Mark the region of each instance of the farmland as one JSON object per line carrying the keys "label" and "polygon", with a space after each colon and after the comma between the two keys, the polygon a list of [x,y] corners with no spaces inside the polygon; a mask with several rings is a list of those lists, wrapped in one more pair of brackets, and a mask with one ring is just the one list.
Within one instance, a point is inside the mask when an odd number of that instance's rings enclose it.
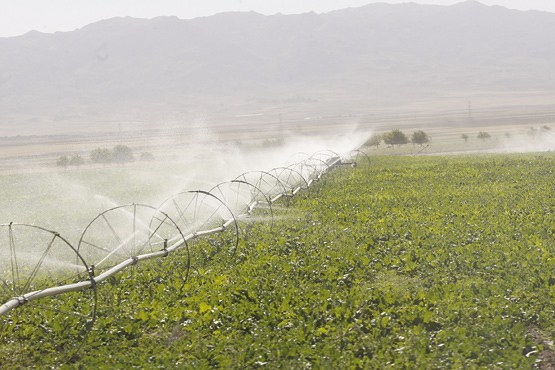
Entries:
{"label": "farmland", "polygon": [[[555,279],[554,273],[555,205],[553,194],[554,155],[544,154],[413,157],[375,156],[370,164],[334,170],[312,189],[292,198],[285,217],[278,218],[273,228],[264,222],[247,224],[236,254],[222,253],[209,260],[195,252],[202,244],[191,244],[192,268],[187,281],[183,284],[184,261],[179,255],[141,265],[98,286],[97,319],[87,337],[76,328],[66,334],[82,347],[68,366],[211,367],[331,368],[344,367],[459,367],[531,368],[540,360],[548,361],[553,355]],[[56,365],[63,361],[39,330],[17,343],[2,342],[0,349],[1,366]],[[58,301],[60,312],[70,311],[75,299],[73,292],[64,308],[63,297]]]}

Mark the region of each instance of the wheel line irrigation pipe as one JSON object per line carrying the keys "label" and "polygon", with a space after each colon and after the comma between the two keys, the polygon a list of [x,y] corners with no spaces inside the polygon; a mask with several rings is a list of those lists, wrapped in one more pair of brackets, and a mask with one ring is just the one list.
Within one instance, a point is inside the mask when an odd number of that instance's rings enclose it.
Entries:
{"label": "wheel line irrigation pipe", "polygon": [[[246,213],[238,215],[232,213],[232,217],[228,219],[224,219],[221,226],[214,228],[191,233],[185,236],[181,236],[178,241],[169,246],[165,245],[163,250],[133,256],[111,267],[97,276],[94,276],[94,266],[88,264],[87,275],[87,279],[79,282],[47,288],[23,294],[23,295],[13,298],[0,306],[0,317],[19,307],[23,306],[28,302],[47,297],[50,297],[94,287],[110,277],[141,261],[157,258],[165,257],[173,252],[184,248],[187,252],[188,268],[190,263],[189,256],[188,242],[202,236],[210,235],[224,231],[231,225],[235,223],[237,226],[237,220],[250,216],[258,204],[264,203],[271,204],[277,201],[283,197],[291,197],[297,194],[300,190],[309,188],[314,182],[320,180],[324,173],[341,164],[342,164],[341,156],[331,157],[321,163],[326,166],[320,171],[316,171],[315,178],[306,179],[299,171],[289,168],[293,172],[300,175],[303,184],[297,184],[295,188],[291,189],[291,193],[282,192],[271,198],[265,195],[265,203],[255,200],[247,206]],[[197,192],[216,197],[209,192],[201,191]],[[239,182],[244,182],[254,187],[254,185],[242,180]],[[278,177],[267,173],[281,182]],[[281,167],[277,170],[286,169],[289,167]],[[79,252],[72,247],[80,258]],[[279,184],[285,189],[285,184]],[[171,220],[167,214],[163,215]],[[180,234],[181,229],[177,228]],[[51,232],[58,236],[58,233]],[[41,230],[50,231],[45,229]]]}

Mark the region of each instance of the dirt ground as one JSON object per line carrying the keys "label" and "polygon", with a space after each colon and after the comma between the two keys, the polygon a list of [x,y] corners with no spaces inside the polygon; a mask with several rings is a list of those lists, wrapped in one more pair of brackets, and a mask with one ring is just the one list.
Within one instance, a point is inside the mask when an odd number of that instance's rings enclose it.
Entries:
{"label": "dirt ground", "polygon": [[[171,158],[176,149],[185,150],[191,145],[200,145],[210,148],[215,143],[230,143],[243,147],[262,146],[265,141],[288,140],[295,137],[332,137],[349,134],[361,139],[374,133],[385,132],[397,127],[408,135],[417,130],[424,130],[432,139],[430,146],[422,147],[407,145],[395,151],[381,147],[377,150],[369,149],[372,154],[386,154],[391,153],[420,154],[465,153],[489,151],[533,151],[535,144],[540,143],[538,151],[552,150],[549,146],[555,132],[555,106],[546,104],[536,106],[528,102],[525,106],[516,105],[509,107],[471,108],[455,110],[451,109],[440,109],[441,105],[412,107],[413,111],[408,109],[377,112],[357,109],[348,114],[317,115],[312,112],[291,109],[287,114],[264,115],[259,113],[212,118],[200,123],[196,122],[190,124],[185,122],[166,126],[162,129],[120,129],[131,125],[122,124],[111,132],[87,133],[68,135],[0,137],[0,172],[39,171],[56,167],[56,160],[63,155],[71,156],[77,154],[88,160],[91,151],[97,148],[110,148],[119,144],[128,145],[138,155],[143,152],[152,152],[157,159]],[[480,140],[475,137],[481,131],[487,132],[492,137],[487,140]],[[468,136],[467,142],[462,138],[463,134]]]}

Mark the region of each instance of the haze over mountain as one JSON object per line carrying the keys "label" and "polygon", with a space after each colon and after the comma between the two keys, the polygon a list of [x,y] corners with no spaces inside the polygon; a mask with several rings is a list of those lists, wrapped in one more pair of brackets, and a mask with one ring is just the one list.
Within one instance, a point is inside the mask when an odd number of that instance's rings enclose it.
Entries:
{"label": "haze over mountain", "polygon": [[73,133],[101,121],[120,120],[157,123],[169,117],[191,117],[201,111],[242,112],[241,107],[260,108],[293,100],[315,102],[314,106],[328,107],[333,102],[353,102],[353,107],[372,109],[383,104],[401,104],[424,96],[429,99],[452,95],[518,92],[551,95],[555,92],[555,14],[536,11],[516,11],[497,6],[488,7],[473,0],[451,6],[419,5],[410,3],[398,5],[374,4],[322,14],[282,15],[265,16],[255,13],[226,13],[190,20],[167,17],[149,19],[117,18],[101,21],[71,32],[48,34],[33,32],[18,37],[0,38],[0,128],[7,134],[14,134],[66,130]]}

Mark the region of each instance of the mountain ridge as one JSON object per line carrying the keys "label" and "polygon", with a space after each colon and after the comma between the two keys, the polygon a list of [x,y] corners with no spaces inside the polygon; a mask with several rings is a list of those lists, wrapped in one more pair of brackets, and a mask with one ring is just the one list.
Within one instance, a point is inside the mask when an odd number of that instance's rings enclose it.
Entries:
{"label": "mountain ridge", "polygon": [[93,23],[74,31],[50,34],[33,32],[20,36],[0,39],[0,119],[4,126],[33,128],[60,120],[71,125],[70,116],[94,121],[121,119],[157,121],[169,112],[186,115],[197,110],[211,111],[243,106],[256,107],[253,101],[279,99],[284,96],[307,96],[325,106],[337,99],[361,101],[365,104],[402,103],[419,96],[440,97],[451,94],[465,95],[490,91],[555,92],[555,50],[549,47],[555,40],[555,14],[546,12],[521,12],[470,0],[451,6],[379,3],[321,13],[263,15],[253,12],[230,12],[186,20],[171,16],[148,19],[119,17]]}

